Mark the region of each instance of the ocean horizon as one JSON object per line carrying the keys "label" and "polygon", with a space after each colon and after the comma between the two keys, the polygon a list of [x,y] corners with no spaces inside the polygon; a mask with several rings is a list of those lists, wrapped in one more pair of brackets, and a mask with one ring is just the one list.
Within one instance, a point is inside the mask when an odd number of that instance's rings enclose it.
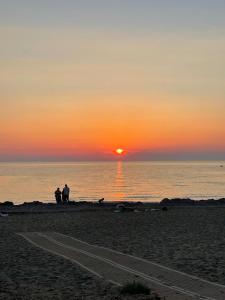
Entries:
{"label": "ocean horizon", "polygon": [[216,199],[225,197],[225,161],[91,161],[41,162],[34,161],[30,162],[0,162],[0,202],[8,201],[12,201],[16,204],[32,201],[41,201],[47,203],[55,202],[54,193],[57,187],[61,188],[67,183],[71,190],[70,200],[79,201],[95,201],[104,197],[106,201],[158,202],[165,198],[174,198],[178,197],[182,198],[201,199]]}

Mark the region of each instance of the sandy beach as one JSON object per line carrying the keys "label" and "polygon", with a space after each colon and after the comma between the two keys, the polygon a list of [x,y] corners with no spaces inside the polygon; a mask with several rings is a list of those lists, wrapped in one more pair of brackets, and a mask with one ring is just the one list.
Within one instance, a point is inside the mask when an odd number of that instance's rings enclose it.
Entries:
{"label": "sandy beach", "polygon": [[17,232],[36,231],[54,231],[66,234],[96,245],[105,246],[126,253],[144,258],[218,283],[225,284],[225,208],[213,207],[172,207],[167,211],[148,211],[121,213],[116,213],[109,209],[69,211],[60,213],[28,214],[11,215],[0,218],[0,249],[1,253],[0,270],[0,280],[1,286],[0,299],[125,299],[118,295],[117,288],[96,278],[76,265],[59,257],[55,256],[36,248],[16,234]]}

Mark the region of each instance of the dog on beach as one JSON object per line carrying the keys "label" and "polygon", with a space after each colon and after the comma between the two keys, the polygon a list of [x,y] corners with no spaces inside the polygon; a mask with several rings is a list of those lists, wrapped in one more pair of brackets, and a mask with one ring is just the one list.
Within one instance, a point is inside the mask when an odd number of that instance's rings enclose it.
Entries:
{"label": "dog on beach", "polygon": [[105,198],[102,198],[98,200],[98,203],[101,204],[103,203],[104,199]]}

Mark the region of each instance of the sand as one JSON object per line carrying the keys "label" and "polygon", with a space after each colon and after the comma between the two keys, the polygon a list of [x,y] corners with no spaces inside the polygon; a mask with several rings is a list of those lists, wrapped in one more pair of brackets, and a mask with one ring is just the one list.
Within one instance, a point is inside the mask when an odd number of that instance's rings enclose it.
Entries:
{"label": "sand", "polygon": [[107,247],[148,259],[209,280],[225,284],[225,208],[188,208],[174,208],[164,211],[116,213],[110,210],[97,210],[57,213],[14,215],[0,218],[0,299],[124,299],[118,295],[117,288],[92,276],[92,275],[68,261],[47,253],[36,248],[14,233],[24,231],[55,231],[70,235],[91,243]]}

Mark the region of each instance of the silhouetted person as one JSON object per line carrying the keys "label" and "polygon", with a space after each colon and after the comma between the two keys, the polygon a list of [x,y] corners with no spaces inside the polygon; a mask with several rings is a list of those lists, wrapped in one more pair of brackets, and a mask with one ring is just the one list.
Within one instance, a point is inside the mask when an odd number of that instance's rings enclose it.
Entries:
{"label": "silhouetted person", "polygon": [[62,197],[63,203],[68,203],[69,199],[69,196],[70,190],[69,188],[66,183],[65,185],[62,192]]}
{"label": "silhouetted person", "polygon": [[62,193],[58,187],[57,190],[55,192],[55,196],[56,202],[57,204],[61,204],[62,200],[61,197]]}

